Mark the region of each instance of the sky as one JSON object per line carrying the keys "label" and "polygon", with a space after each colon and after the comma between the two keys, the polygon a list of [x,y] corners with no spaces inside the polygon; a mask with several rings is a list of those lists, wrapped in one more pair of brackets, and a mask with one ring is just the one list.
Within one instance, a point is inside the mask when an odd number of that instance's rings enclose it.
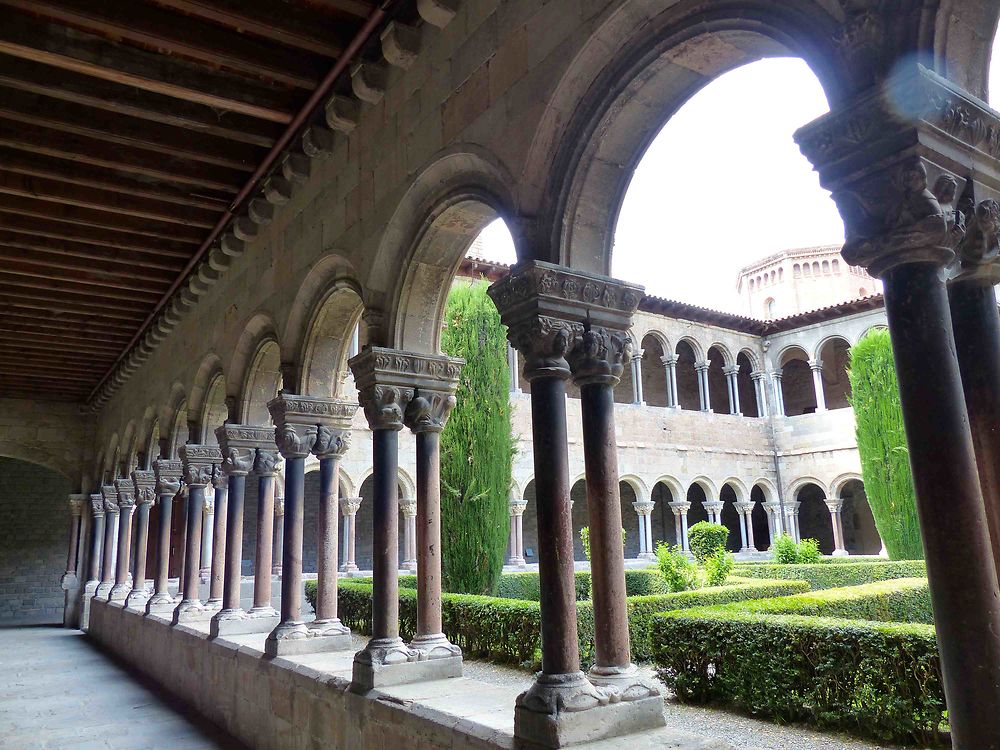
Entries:
{"label": "sky", "polygon": [[[731,312],[744,312],[736,287],[739,269],[778,250],[843,243],[843,224],[834,204],[792,139],[793,131],[828,111],[828,103],[817,79],[803,61],[791,57],[758,61],[720,76],[692,97],[665,125],[639,163],[625,197],[616,230],[612,260],[612,276],[645,284],[647,293]],[[513,264],[514,246],[504,224],[499,221],[484,229],[484,251],[490,259]],[[991,101],[1000,106],[1000,39],[998,35],[990,75]]]}

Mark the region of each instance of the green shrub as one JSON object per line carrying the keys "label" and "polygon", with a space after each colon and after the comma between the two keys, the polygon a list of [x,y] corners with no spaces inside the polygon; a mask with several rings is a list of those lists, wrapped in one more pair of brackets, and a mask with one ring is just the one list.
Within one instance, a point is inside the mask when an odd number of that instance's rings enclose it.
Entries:
{"label": "green shrub", "polygon": [[842,564],[834,561],[807,565],[788,565],[769,563],[738,563],[733,571],[735,575],[743,577],[775,579],[782,578],[806,580],[814,590],[860,585],[888,579],[926,576],[926,568],[923,561],[890,561],[880,560]]}
{"label": "green shrub", "polygon": [[820,550],[818,540],[807,538],[801,540],[797,546],[797,563],[802,564],[815,564],[820,562],[822,558],[822,554]]}
{"label": "green shrub", "polygon": [[[504,573],[497,582],[496,596],[500,598],[539,601],[540,597],[539,573],[532,571]],[[577,600],[585,600],[590,598],[590,573],[586,571],[576,571],[575,576],[575,594]]]}
{"label": "green shrub", "polygon": [[698,573],[697,569],[680,547],[659,543],[656,549],[658,571],[669,592],[677,592],[697,588],[698,582]]}
{"label": "green shrub", "polygon": [[723,525],[703,521],[692,525],[688,531],[689,549],[697,561],[702,564],[719,548],[725,549],[729,534],[728,528]]}
{"label": "green shrub", "polygon": [[660,571],[654,567],[645,569],[626,569],[625,574],[626,596],[643,596],[670,593],[670,590]]}
{"label": "green shrub", "polygon": [[734,568],[734,560],[732,555],[728,551],[724,549],[718,549],[706,560],[704,565],[706,582],[707,586],[712,587],[720,586],[724,584]]}
{"label": "green shrub", "polygon": [[[590,539],[589,526],[585,526],[580,529],[581,544],[587,560],[590,562],[591,558]],[[627,534],[626,530],[622,527],[622,543],[624,548],[626,540]]]}
{"label": "green shrub", "polygon": [[779,564],[794,564],[798,562],[798,550],[793,538],[786,534],[780,534],[775,541],[773,548],[774,555],[773,556],[774,561]]}

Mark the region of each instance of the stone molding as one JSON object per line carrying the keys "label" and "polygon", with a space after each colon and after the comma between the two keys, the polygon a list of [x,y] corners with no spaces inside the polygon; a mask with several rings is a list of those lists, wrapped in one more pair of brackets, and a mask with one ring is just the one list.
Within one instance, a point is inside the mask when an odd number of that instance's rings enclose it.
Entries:
{"label": "stone molding", "polygon": [[205,487],[211,483],[215,467],[221,464],[222,458],[221,450],[216,446],[186,444],[181,447],[179,451],[183,466],[185,483],[190,488]]}
{"label": "stone molding", "polygon": [[400,513],[405,517],[415,517],[417,510],[417,502],[415,498],[409,498],[407,499],[400,500],[399,505]]}
{"label": "stone molding", "polygon": [[155,490],[157,495],[175,495],[180,489],[183,472],[183,465],[181,461],[177,460],[158,459],[153,462],[153,468],[156,480],[156,486]]}
{"label": "stone molding", "polygon": [[117,502],[118,496],[117,487],[113,484],[109,484],[101,486],[101,493],[103,500],[106,514],[117,514],[119,510]]}
{"label": "stone molding", "polygon": [[132,480],[137,504],[150,504],[155,501],[156,476],[154,470],[136,470],[132,472]]}
{"label": "stone molding", "polygon": [[340,508],[342,516],[352,516],[356,514],[360,508],[362,501],[362,497],[342,497],[340,500]]}
{"label": "stone molding", "polygon": [[[420,394],[445,392],[456,387],[464,360],[454,358],[406,352],[382,347],[370,346],[348,361],[359,392],[359,399],[371,429],[400,430],[404,424],[404,413],[416,391]],[[422,411],[416,417],[423,419],[424,415]]]}

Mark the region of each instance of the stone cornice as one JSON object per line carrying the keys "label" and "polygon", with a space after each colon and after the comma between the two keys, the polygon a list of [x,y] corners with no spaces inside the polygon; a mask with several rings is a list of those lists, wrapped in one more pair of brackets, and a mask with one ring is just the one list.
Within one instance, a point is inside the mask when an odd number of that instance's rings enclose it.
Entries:
{"label": "stone cornice", "polygon": [[180,447],[179,453],[183,464],[185,484],[189,487],[205,487],[211,483],[215,467],[221,464],[222,458],[221,450],[216,446],[186,444]]}
{"label": "stone cornice", "polygon": [[359,407],[356,403],[338,399],[296,395],[283,392],[269,402],[267,406],[275,425],[279,426],[286,423],[292,423],[302,425],[325,425],[342,429],[350,429],[352,420]]}

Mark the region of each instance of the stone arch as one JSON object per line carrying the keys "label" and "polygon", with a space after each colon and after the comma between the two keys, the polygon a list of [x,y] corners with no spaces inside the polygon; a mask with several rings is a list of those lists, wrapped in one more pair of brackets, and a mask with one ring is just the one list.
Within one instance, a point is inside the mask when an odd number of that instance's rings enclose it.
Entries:
{"label": "stone arch", "polygon": [[736,385],[740,403],[740,412],[746,417],[757,417],[761,416],[756,389],[752,375],[760,369],[755,356],[746,348],[737,353],[736,362],[738,369],[736,377]]}
{"label": "stone arch", "polygon": [[749,496],[749,492],[744,482],[736,477],[729,477],[722,482],[722,486],[731,486],[736,496],[736,500],[740,502],[748,501]]}
{"label": "stone arch", "polygon": [[698,374],[695,368],[695,363],[703,359],[700,346],[695,340],[684,336],[675,346],[674,353],[679,357],[675,366],[676,370],[677,394],[678,404],[681,409],[697,411],[701,409],[700,391],[698,381]]}
{"label": "stone arch", "polygon": [[[275,367],[280,370],[280,350],[275,325],[271,316],[263,312],[258,312],[250,317],[245,324],[234,349],[228,367],[224,368],[228,375],[229,396],[233,397],[236,401],[238,413],[234,418],[241,424],[255,424],[248,421],[248,416],[246,399],[248,391],[261,350],[268,342],[272,342],[279,351],[279,362]],[[260,424],[270,424],[269,417]]]}
{"label": "stone arch", "polygon": [[842,501],[841,512],[841,524],[843,532],[844,547],[850,555],[876,555],[880,553],[882,543],[871,507],[861,477],[849,477],[841,483],[835,496]]}
{"label": "stone arch", "polygon": [[707,353],[707,359],[709,363],[708,374],[708,389],[710,396],[710,403],[713,412],[728,414],[732,413],[727,376],[724,369],[732,364],[732,356],[728,349],[723,345],[716,343],[710,346]]}
{"label": "stone arch", "polygon": [[161,434],[159,417],[154,415],[151,420],[149,428],[146,433],[147,437],[146,442],[146,469],[152,468],[152,462],[160,457],[160,442]]}
{"label": "stone arch", "polygon": [[754,539],[754,547],[759,551],[767,551],[771,544],[772,529],[769,515],[764,507],[764,503],[769,501],[774,495],[769,497],[765,489],[766,485],[759,482],[752,484],[750,490],[750,500],[753,504],[751,515],[751,523]]}
{"label": "stone arch", "polygon": [[416,492],[415,483],[413,479],[406,470],[402,468],[398,468],[398,480],[402,496],[402,498],[400,499],[409,500],[416,497]]}
{"label": "stone arch", "polygon": [[816,347],[814,359],[822,362],[822,380],[825,404],[828,409],[838,409],[850,406],[851,388],[848,373],[850,358],[850,343],[844,335],[834,334],[823,339]]}
{"label": "stone arch", "polygon": [[776,359],[782,375],[781,380],[781,390],[786,416],[792,416],[816,412],[817,405],[812,374],[809,364],[809,356],[806,350],[798,345],[791,345],[782,350]]}
{"label": "stone arch", "polygon": [[[375,254],[369,288],[386,290],[389,309],[385,310],[385,332],[373,332],[380,340],[370,342],[410,351],[438,353],[440,349],[440,325],[450,283],[469,247],[481,230],[497,218],[504,218],[518,246],[519,232],[511,220],[514,215],[513,180],[496,156],[477,146],[465,143],[439,154],[416,175],[384,228]],[[379,307],[379,301],[366,299],[366,306]]]}
{"label": "stone arch", "polygon": [[349,474],[342,466],[339,473],[339,480],[342,493],[341,497],[356,497],[356,492],[358,485],[351,478]]}
{"label": "stone arch", "polygon": [[352,279],[341,277],[333,281],[320,297],[310,318],[298,361],[301,365],[301,383],[296,386],[303,394],[321,397],[332,397],[343,396],[344,385],[348,375],[347,362],[353,339],[354,330],[360,320],[363,308],[360,286]]}
{"label": "stone arch", "polygon": [[839,12],[820,2],[797,4],[795,13],[782,12],[786,6],[760,0],[746,0],[707,10],[698,2],[661,0],[652,3],[624,2],[606,16],[569,65],[553,93],[546,97],[547,105],[528,156],[527,169],[541,169],[548,179],[525,189],[529,199],[537,199],[552,234],[541,248],[551,253],[543,258],[593,272],[609,275],[612,243],[620,205],[635,167],[655,135],[688,98],[713,79],[734,68],[767,57],[794,55],[803,58],[817,75],[831,101],[841,100],[845,92],[833,42]]}
{"label": "stone arch", "polygon": [[721,487],[718,498],[723,504],[720,511],[719,519],[721,524],[727,528],[729,533],[725,547],[731,552],[738,552],[742,549],[741,518],[736,505],[742,498],[738,485],[728,479]]}
{"label": "stone arch", "polygon": [[640,502],[648,499],[648,495],[641,494],[642,482],[636,482],[635,476],[628,479],[622,478],[619,483],[620,509],[622,520],[622,527],[625,531],[624,556],[627,559],[637,559],[640,552],[640,535],[639,518],[632,503]]}
{"label": "stone arch", "polygon": [[275,338],[267,337],[260,340],[246,370],[239,400],[241,424],[268,425],[272,423],[266,404],[277,395],[282,383],[281,362],[281,353],[278,343]]}
{"label": "stone arch", "polygon": [[121,473],[121,477],[129,477],[132,471],[138,464],[138,437],[135,419],[130,419],[126,426],[121,443],[122,449],[122,465],[116,469]]}
{"label": "stone arch", "polygon": [[839,475],[829,483],[828,492],[828,497],[833,498],[839,498],[842,491],[847,483],[853,481],[859,481],[863,483],[863,476],[858,472],[846,472]]}
{"label": "stone arch", "polygon": [[187,399],[185,391],[179,383],[175,383],[171,389],[170,400],[162,415],[162,421],[167,427],[167,433],[165,437],[167,441],[167,454],[164,458],[173,459],[178,456],[177,449],[187,441]]}
{"label": "stone arch", "polygon": [[651,330],[643,335],[639,342],[642,353],[641,368],[643,399],[648,406],[668,407],[667,377],[663,357],[673,352],[667,339],[660,331]]}
{"label": "stone arch", "polygon": [[[970,0],[942,0],[934,18],[933,40],[934,66],[937,71],[982,100],[988,101],[988,85],[992,46],[1000,15],[1000,4]],[[991,32],[984,34],[983,29]]]}
{"label": "stone arch", "polygon": [[583,548],[580,533],[582,528],[589,525],[589,511],[587,499],[587,486],[585,477],[581,475],[571,483],[570,500],[572,504],[571,513],[572,517],[574,560],[579,561],[587,560]]}
{"label": "stone arch", "polygon": [[800,480],[793,496],[799,503],[798,517],[799,535],[801,539],[812,538],[818,540],[820,551],[825,555],[830,555],[834,552],[835,546],[832,520],[827,506],[825,502],[826,496],[825,485],[821,482]]}
{"label": "stone arch", "polygon": [[627,474],[620,477],[620,482],[628,484],[633,489],[637,501],[646,501],[650,499],[651,493],[645,482],[639,476],[632,474]]}
{"label": "stone arch", "polygon": [[226,422],[228,416],[226,379],[220,369],[214,374],[207,387],[201,409],[200,423],[202,432],[202,443],[208,445],[218,445],[218,440],[215,434],[215,430]]}
{"label": "stone arch", "polygon": [[[75,460],[71,460],[54,452],[51,446],[45,443],[31,444],[16,441],[0,440],[0,457],[9,458],[38,466],[53,471],[70,480],[74,485],[81,481],[81,468]],[[97,458],[96,465],[100,468],[97,472],[95,481],[100,484],[102,477],[102,467],[105,462],[105,457],[102,452]]]}
{"label": "stone arch", "polygon": [[[189,400],[189,410],[192,420],[196,422],[200,435],[196,441],[210,445],[217,444],[214,434],[214,429],[225,421],[227,414],[225,410],[226,386],[221,359],[212,352],[204,356],[193,379]],[[213,427],[208,420],[218,418],[221,406],[221,418]],[[218,390],[221,382],[222,390]],[[210,437],[209,432],[213,433]]]}
{"label": "stone arch", "polygon": [[809,484],[813,484],[817,486],[825,492],[827,487],[826,483],[811,475],[806,475],[797,478],[789,484],[785,492],[786,498],[790,498],[795,501],[799,492],[803,487]]}
{"label": "stone arch", "polygon": [[110,480],[114,480],[120,455],[119,436],[117,431],[112,434],[104,455],[104,462],[100,472],[99,482],[103,484]]}
{"label": "stone arch", "polygon": [[751,491],[755,488],[760,488],[764,498],[764,501],[771,502],[775,502],[779,500],[777,489],[773,483],[768,478],[758,478],[751,484]]}
{"label": "stone arch", "polygon": [[681,540],[677,538],[675,522],[673,512],[669,504],[684,499],[685,495],[682,487],[678,481],[671,477],[659,477],[652,487],[650,497],[654,504],[651,516],[651,528],[654,551],[658,542],[663,542],[669,545],[681,545]]}

